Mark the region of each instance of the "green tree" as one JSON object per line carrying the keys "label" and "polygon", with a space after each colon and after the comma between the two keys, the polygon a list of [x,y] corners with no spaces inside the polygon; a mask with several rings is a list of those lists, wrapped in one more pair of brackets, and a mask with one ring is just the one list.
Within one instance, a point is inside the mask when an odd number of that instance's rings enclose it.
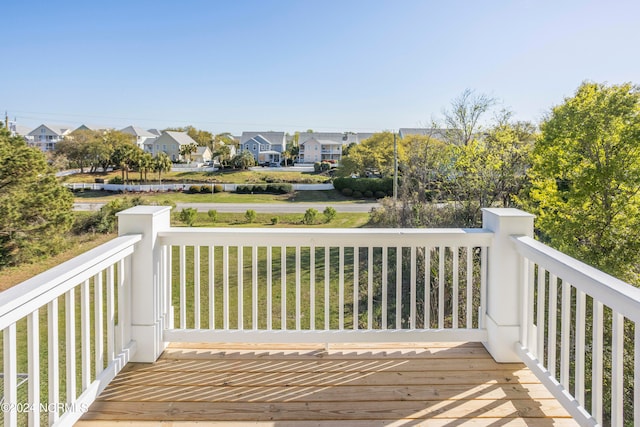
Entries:
{"label": "green tree", "polygon": [[337,213],[336,209],[330,206],[328,206],[324,209],[323,213],[326,222],[329,223],[336,217]]}
{"label": "green tree", "polygon": [[147,174],[153,167],[153,156],[147,152],[142,152],[137,158],[137,162],[136,166],[140,175],[140,180],[142,183],[144,175],[144,181],[147,182]]}
{"label": "green tree", "polygon": [[230,160],[231,160],[231,146],[224,144],[223,144],[219,146],[218,147],[214,153],[214,157],[217,157],[221,165],[226,166],[228,165]]}
{"label": "green tree", "polygon": [[154,158],[152,164],[152,169],[158,173],[158,179],[161,186],[161,182],[162,184],[161,177],[163,172],[167,172],[171,170],[172,164],[170,157],[164,152],[159,152]]}
{"label": "green tree", "polygon": [[218,214],[217,210],[208,210],[207,214],[208,214],[209,219],[214,223],[216,223],[218,219]]}
{"label": "green tree", "polygon": [[250,209],[245,212],[245,218],[248,223],[254,223],[257,217],[257,214],[255,210],[252,210]]}
{"label": "green tree", "polygon": [[93,156],[92,149],[94,145],[103,143],[101,133],[96,131],[84,129],[75,131],[69,135],[65,136],[63,140],[57,143],[55,147],[56,156],[65,156],[71,164],[80,168],[81,173],[84,173],[84,169],[93,164]]}
{"label": "green tree", "polygon": [[192,160],[192,153],[196,152],[198,147],[198,145],[191,143],[189,144],[184,144],[180,145],[179,150],[179,154],[184,157],[187,157],[189,162]]}
{"label": "green tree", "polygon": [[[394,134],[388,131],[378,133],[357,145],[350,148],[347,156],[343,156],[342,165],[339,171],[340,176],[348,176],[354,173],[364,177],[368,173],[378,173],[385,177],[393,176],[394,170]],[[398,156],[399,162],[405,161],[405,143],[398,137],[396,141],[398,148]]]}
{"label": "green tree", "polygon": [[231,160],[231,164],[236,168],[243,169],[247,169],[250,167],[255,166],[256,162],[253,156],[250,151],[244,151],[234,156]]}
{"label": "green tree", "polygon": [[305,212],[302,222],[307,225],[311,225],[315,223],[318,214],[317,210],[313,208],[308,208]]}
{"label": "green tree", "polygon": [[37,149],[28,147],[21,137],[11,137],[7,130],[0,127],[0,267],[8,266],[30,261],[56,253],[64,248],[64,235],[71,227],[73,220],[72,206],[73,198],[70,192],[59,184],[43,153]]}
{"label": "green tree", "polygon": [[534,149],[532,166],[528,173],[532,183],[524,206],[536,216],[536,224],[542,238],[558,249],[611,274],[639,285],[640,241],[638,234],[640,225],[640,89],[632,84],[608,85],[596,83],[583,83],[572,97],[553,109],[541,126],[542,135],[537,141]]}
{"label": "green tree", "polygon": [[197,212],[198,211],[194,208],[186,208],[182,209],[179,215],[179,219],[190,227],[194,224],[196,218]]}

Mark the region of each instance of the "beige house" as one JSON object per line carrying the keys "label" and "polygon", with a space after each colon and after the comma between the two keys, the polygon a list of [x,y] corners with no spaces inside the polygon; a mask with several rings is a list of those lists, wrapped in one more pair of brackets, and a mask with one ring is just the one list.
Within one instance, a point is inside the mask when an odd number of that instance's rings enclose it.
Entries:
{"label": "beige house", "polygon": [[182,160],[182,156],[180,154],[180,147],[183,145],[193,144],[198,145],[186,132],[164,131],[162,135],[155,139],[151,145],[151,152],[154,156],[161,152],[166,153],[174,162]]}
{"label": "beige house", "polygon": [[32,140],[33,145],[40,148],[43,151],[51,151],[55,150],[56,143],[62,140],[66,135],[70,134],[73,130],[70,126],[59,126],[43,124],[28,133],[27,137]]}
{"label": "beige house", "polygon": [[212,153],[209,147],[205,147],[199,146],[196,152],[192,153],[191,157],[193,162],[199,164],[203,164],[212,160]]}

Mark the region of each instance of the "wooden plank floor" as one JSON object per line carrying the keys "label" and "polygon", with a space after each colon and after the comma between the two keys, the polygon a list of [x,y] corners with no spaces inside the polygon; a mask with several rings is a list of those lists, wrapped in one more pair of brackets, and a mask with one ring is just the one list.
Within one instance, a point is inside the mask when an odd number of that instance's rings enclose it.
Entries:
{"label": "wooden plank floor", "polygon": [[77,424],[84,427],[96,427],[120,422],[126,426],[143,425],[184,426],[188,425],[301,427],[320,426],[471,426],[577,426],[562,407],[523,364],[497,364],[480,344],[417,343],[413,344],[332,345],[328,351],[321,346],[305,345],[260,345],[172,344],[155,364],[129,364],[103,392]]}

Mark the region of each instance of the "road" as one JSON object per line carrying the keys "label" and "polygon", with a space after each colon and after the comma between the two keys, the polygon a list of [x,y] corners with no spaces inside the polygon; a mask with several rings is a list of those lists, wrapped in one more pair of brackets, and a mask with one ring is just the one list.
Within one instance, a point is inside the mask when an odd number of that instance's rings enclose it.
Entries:
{"label": "road", "polygon": [[[206,212],[209,210],[216,210],[221,213],[243,213],[250,209],[254,210],[258,213],[272,213],[276,214],[297,213],[304,213],[308,208],[313,208],[319,211],[323,211],[327,206],[331,206],[341,213],[365,213],[370,212],[372,208],[379,207],[380,203],[365,202],[359,203],[338,203],[334,204],[330,203],[177,203],[177,209],[181,209],[189,207],[197,209],[200,212]],[[105,203],[74,203],[74,210],[79,211],[95,211],[100,209]]]}

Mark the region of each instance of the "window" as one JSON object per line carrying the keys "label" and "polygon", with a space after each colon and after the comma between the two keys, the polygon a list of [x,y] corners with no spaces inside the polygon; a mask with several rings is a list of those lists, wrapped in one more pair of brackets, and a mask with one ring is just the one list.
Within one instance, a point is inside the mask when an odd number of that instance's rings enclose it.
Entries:
{"label": "window", "polygon": [[163,144],[163,151],[166,151],[167,150],[166,145],[167,144]]}
{"label": "window", "polygon": [[46,129],[45,128],[41,128],[41,134],[45,134],[46,133]]}
{"label": "window", "polygon": [[257,146],[255,143],[253,146],[253,151],[256,151],[257,147]]}
{"label": "window", "polygon": [[249,144],[245,144],[245,149],[248,150],[249,150]]}

